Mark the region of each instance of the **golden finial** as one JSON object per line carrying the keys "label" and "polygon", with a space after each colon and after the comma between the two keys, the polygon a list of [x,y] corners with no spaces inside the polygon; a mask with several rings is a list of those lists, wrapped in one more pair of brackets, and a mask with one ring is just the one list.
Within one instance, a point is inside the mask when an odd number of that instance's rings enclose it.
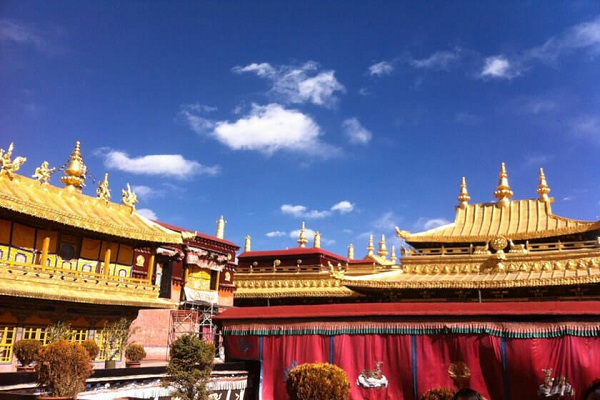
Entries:
{"label": "golden finial", "polygon": [[353,244],[349,244],[348,249],[348,258],[349,260],[353,260],[354,258],[354,246]]}
{"label": "golden finial", "polygon": [[391,250],[391,255],[390,260],[395,263],[397,260],[397,258],[396,254],[395,247],[396,246],[392,245]]}
{"label": "golden finial", "polygon": [[0,164],[1,162],[0,176],[7,175],[11,180],[13,177],[13,173],[19,170],[19,169],[24,162],[26,162],[26,158],[21,156],[16,157],[12,161],[12,153],[15,145],[11,142],[6,153],[4,149],[0,149]]}
{"label": "golden finial", "polygon": [[510,197],[512,197],[513,193],[510,188],[506,168],[504,162],[502,162],[501,167],[499,183],[495,192],[494,191],[494,196],[498,199],[498,203],[500,206],[504,206],[508,205]]}
{"label": "golden finial", "polygon": [[302,224],[301,229],[299,234],[299,238],[297,241],[297,242],[299,245],[299,247],[306,247],[306,245],[308,242],[307,238],[306,240],[305,229],[305,224],[303,221]]}
{"label": "golden finial", "polygon": [[111,197],[109,186],[108,177],[108,173],[105,173],[103,181],[99,183],[96,191],[97,197],[103,200],[107,203],[108,203]]}
{"label": "golden finial", "polygon": [[321,236],[319,231],[316,231],[314,237],[314,248],[321,248]]}
{"label": "golden finial", "polygon": [[86,167],[82,159],[81,154],[80,147],[80,143],[81,142],[77,141],[74,149],[71,155],[69,160],[69,164],[65,172],[65,176],[61,177],[61,182],[65,183],[65,188],[71,190],[75,190],[82,191],[82,190],[86,176]]}
{"label": "golden finial", "polygon": [[137,195],[132,191],[130,186],[128,182],[127,186],[127,190],[123,189],[122,192],[122,203],[127,206],[131,208],[131,209],[132,214],[135,210],[135,204],[139,202],[137,199]]}
{"label": "golden finial", "polygon": [[251,239],[250,235],[246,235],[245,240],[244,248],[244,252],[250,252],[251,250]]}
{"label": "golden finial", "polygon": [[465,208],[468,204],[469,199],[470,201],[470,197],[468,193],[466,182],[466,178],[462,176],[462,181],[458,198],[460,208]]}
{"label": "golden finial", "polygon": [[372,233],[369,237],[369,243],[368,241],[367,252],[368,250],[367,256],[371,256],[373,255],[374,247],[373,241],[373,237]]}
{"label": "golden finial", "polygon": [[380,239],[379,246],[378,255],[384,258],[386,258],[388,254],[385,238],[385,236],[383,233],[381,236],[381,241]]}
{"label": "golden finial", "polygon": [[39,166],[41,167],[36,168],[35,173],[31,176],[34,178],[42,184],[42,185],[47,184],[52,174],[57,169],[55,168],[49,168],[49,164],[47,161],[43,161],[43,163]]}
{"label": "golden finial", "polygon": [[217,222],[217,229],[215,237],[219,239],[224,239],[224,235],[225,223],[226,225],[227,221],[225,221],[223,216],[221,216],[219,220]]}
{"label": "golden finial", "polygon": [[539,193],[539,200],[542,202],[552,202],[552,197],[551,199],[548,195],[551,191],[547,183],[543,168],[540,168],[539,177],[539,184],[537,190],[538,195]]}

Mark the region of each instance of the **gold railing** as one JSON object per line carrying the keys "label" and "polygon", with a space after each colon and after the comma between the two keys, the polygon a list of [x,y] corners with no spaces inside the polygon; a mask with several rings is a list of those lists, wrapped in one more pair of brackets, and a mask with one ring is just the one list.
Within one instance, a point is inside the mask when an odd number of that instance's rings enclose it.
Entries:
{"label": "gold railing", "polygon": [[10,260],[0,260],[0,268],[9,266],[8,267],[14,270],[18,270],[24,274],[30,273],[43,274],[51,278],[68,279],[72,281],[78,280],[89,281],[96,281],[96,283],[106,282],[105,283],[125,284],[138,287],[143,286],[148,289],[154,289],[154,285],[149,284],[147,280],[145,279],[108,275],[86,271],[71,270],[58,267],[37,264],[17,262]]}

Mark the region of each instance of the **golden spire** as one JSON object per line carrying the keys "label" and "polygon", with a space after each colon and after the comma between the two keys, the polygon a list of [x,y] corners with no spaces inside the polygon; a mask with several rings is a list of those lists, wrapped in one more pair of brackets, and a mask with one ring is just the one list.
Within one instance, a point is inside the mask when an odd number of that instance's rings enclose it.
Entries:
{"label": "golden spire", "polygon": [[217,222],[217,229],[215,237],[219,239],[224,239],[224,235],[225,225],[227,221],[225,221],[223,216],[221,216],[219,220]]}
{"label": "golden spire", "polygon": [[396,254],[395,247],[396,246],[392,245],[391,250],[391,255],[390,260],[395,263],[397,260],[397,258]]}
{"label": "golden spire", "polygon": [[378,255],[384,258],[386,258],[388,254],[385,238],[385,236],[383,233],[381,236],[381,241],[380,239],[379,246]]}
{"label": "golden spire", "polygon": [[109,185],[108,180],[108,173],[105,173],[103,181],[98,184],[98,187],[96,192],[98,198],[103,199],[107,204],[110,199],[111,196],[109,187],[107,186]]}
{"label": "golden spire", "polygon": [[514,196],[512,191],[511,191],[505,166],[505,162],[501,162],[501,167],[499,183],[495,192],[494,191],[494,195],[498,200],[498,206],[504,206],[508,205],[510,197]]}
{"label": "golden spire", "polygon": [[77,141],[74,149],[70,157],[68,166],[65,171],[65,176],[61,177],[61,182],[65,183],[65,188],[71,190],[75,190],[82,191],[82,190],[86,176],[86,167],[82,159],[81,154],[80,147],[80,143],[81,142]]}
{"label": "golden spire", "polygon": [[321,248],[321,236],[319,231],[316,231],[314,237],[314,248]]}
{"label": "golden spire", "polygon": [[349,244],[348,249],[348,258],[349,260],[353,260],[354,258],[354,246],[353,244]]}
{"label": "golden spire", "polygon": [[297,241],[297,242],[299,245],[299,247],[306,247],[306,245],[308,242],[307,238],[306,240],[305,229],[305,224],[303,221],[302,224],[301,229],[299,234],[299,238]]}
{"label": "golden spire", "polygon": [[251,239],[250,235],[248,235],[245,237],[244,252],[250,252],[251,250]]}
{"label": "golden spire", "polygon": [[368,251],[367,256],[371,256],[373,255],[374,247],[373,240],[373,236],[372,233],[369,237],[369,240],[367,248]]}
{"label": "golden spire", "polygon": [[550,189],[547,183],[543,168],[540,168],[539,177],[539,184],[537,189],[537,193],[540,195],[539,200],[542,202],[552,202],[552,200],[548,195],[551,190]]}
{"label": "golden spire", "polygon": [[468,204],[469,199],[470,201],[470,197],[468,193],[466,182],[466,178],[462,176],[462,181],[458,198],[460,208],[465,208]]}

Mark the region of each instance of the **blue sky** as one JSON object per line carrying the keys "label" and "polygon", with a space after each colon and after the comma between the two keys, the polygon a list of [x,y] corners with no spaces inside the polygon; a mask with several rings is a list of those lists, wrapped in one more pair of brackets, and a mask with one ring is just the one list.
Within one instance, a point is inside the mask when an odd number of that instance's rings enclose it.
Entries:
{"label": "blue sky", "polygon": [[[352,242],[359,257],[365,254],[369,234],[386,235],[389,247],[394,241],[394,226],[415,232],[453,220],[461,179],[465,175],[472,203],[492,201],[501,162],[505,162],[515,199],[535,198],[540,166],[544,168],[554,199],[554,214],[585,220],[600,219],[600,3],[596,1],[489,1],[467,2],[431,1],[237,1],[0,1],[0,149],[15,141],[15,154],[29,158],[20,171],[28,176],[46,159],[54,168],[63,165],[78,139],[91,177],[99,179],[108,171],[113,200],[119,202],[121,189],[129,182],[140,198],[138,209],[147,217],[213,235],[220,214],[227,220],[225,237],[243,247],[245,235],[252,236],[253,251],[294,247],[301,222],[322,233],[322,247],[343,255]],[[84,192],[94,196],[96,185],[90,178]],[[50,182],[60,186],[58,173]]]}

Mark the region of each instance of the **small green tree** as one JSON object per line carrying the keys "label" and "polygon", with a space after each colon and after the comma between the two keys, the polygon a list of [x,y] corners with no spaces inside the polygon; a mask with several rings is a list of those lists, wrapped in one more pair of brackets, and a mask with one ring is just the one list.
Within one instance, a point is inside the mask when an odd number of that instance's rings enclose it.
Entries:
{"label": "small green tree", "polygon": [[72,327],[69,323],[62,321],[58,321],[51,325],[45,328],[46,343],[49,344],[59,340],[71,340],[73,333]]}
{"label": "small green tree", "polygon": [[185,335],[180,337],[171,344],[170,349],[170,359],[166,369],[167,375],[165,384],[175,389],[173,395],[182,400],[204,400],[208,399],[208,394],[206,386],[210,377],[215,354],[215,348],[213,344],[205,342],[196,336],[189,335]]}
{"label": "small green tree", "polygon": [[130,328],[131,326],[131,321],[125,318],[122,318],[112,324],[105,323],[102,333],[102,350],[106,361],[116,360],[122,353],[127,344],[133,332]]}

